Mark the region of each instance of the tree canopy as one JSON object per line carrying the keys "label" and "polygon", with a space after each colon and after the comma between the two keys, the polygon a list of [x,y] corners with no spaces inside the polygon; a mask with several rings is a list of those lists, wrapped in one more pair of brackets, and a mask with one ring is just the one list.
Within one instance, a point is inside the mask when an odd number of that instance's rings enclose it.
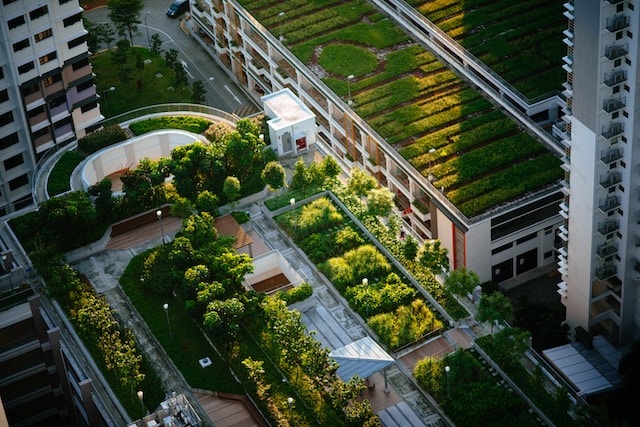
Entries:
{"label": "tree canopy", "polygon": [[121,36],[128,36],[130,44],[130,46],[133,46],[133,39],[134,33],[138,35],[138,25],[141,24],[140,13],[144,6],[142,0],[109,0],[108,4],[109,12],[109,18],[117,28],[118,32]]}

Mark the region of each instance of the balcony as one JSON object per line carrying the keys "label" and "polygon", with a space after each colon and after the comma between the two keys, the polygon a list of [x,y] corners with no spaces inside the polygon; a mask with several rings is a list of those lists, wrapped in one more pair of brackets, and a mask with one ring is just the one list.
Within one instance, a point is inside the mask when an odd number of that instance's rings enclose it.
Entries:
{"label": "balcony", "polygon": [[623,133],[624,131],[624,124],[619,122],[612,122],[607,126],[603,126],[601,135],[606,139],[610,139]]}
{"label": "balcony", "polygon": [[608,3],[612,5],[615,5],[621,3],[626,0],[607,0]]}
{"label": "balcony", "polygon": [[606,29],[610,32],[615,32],[623,30],[629,27],[630,23],[630,18],[626,15],[618,15],[611,18],[607,19]]}
{"label": "balcony", "polygon": [[609,244],[605,244],[599,245],[596,249],[596,253],[599,258],[604,259],[609,257],[613,255],[618,252],[618,247],[616,243],[613,243]]}
{"label": "balcony", "polygon": [[616,97],[614,98],[605,99],[603,103],[603,110],[608,113],[612,113],[625,107],[626,103],[626,97]]}
{"label": "balcony", "polygon": [[620,197],[614,196],[609,196],[600,203],[599,208],[603,213],[606,213],[618,207],[619,207],[621,202]]}
{"label": "balcony", "polygon": [[617,220],[606,220],[608,221],[601,222],[598,226],[597,230],[599,234],[603,237],[604,237],[609,234],[614,232],[619,229],[619,221]]}
{"label": "balcony", "polygon": [[612,172],[600,177],[600,181],[599,183],[602,188],[607,189],[621,182],[622,174],[619,172]]}
{"label": "balcony", "polygon": [[605,151],[602,152],[600,160],[606,165],[607,165],[623,157],[623,150],[619,148],[615,149],[612,149]]}
{"label": "balcony", "polygon": [[596,269],[595,275],[599,280],[603,281],[608,279],[616,275],[617,271],[617,269],[615,265],[611,264],[607,264],[603,266]]}
{"label": "balcony", "polygon": [[626,70],[618,70],[611,73],[605,73],[604,84],[609,87],[613,87],[614,86],[622,83],[627,80],[627,74]]}
{"label": "balcony", "polygon": [[610,60],[614,60],[623,56],[627,54],[628,52],[628,45],[619,46],[617,45],[610,45],[612,46],[607,46],[605,49],[605,57]]}

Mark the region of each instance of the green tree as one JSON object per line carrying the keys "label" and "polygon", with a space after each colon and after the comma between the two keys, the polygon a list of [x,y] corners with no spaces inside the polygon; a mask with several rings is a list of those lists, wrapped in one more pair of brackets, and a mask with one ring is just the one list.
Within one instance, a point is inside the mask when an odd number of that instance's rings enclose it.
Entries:
{"label": "green tree", "polygon": [[513,308],[511,302],[505,295],[498,291],[496,291],[490,294],[482,296],[478,304],[478,314],[475,319],[481,322],[488,321],[491,325],[491,334],[493,331],[493,327],[496,322],[502,320],[509,322],[513,319]]}
{"label": "green tree", "polygon": [[456,295],[457,301],[459,295],[465,295],[472,292],[474,288],[480,284],[479,276],[475,272],[468,270],[464,266],[451,272],[446,278],[444,284],[445,288],[452,294]]}
{"label": "green tree", "polygon": [[291,181],[290,188],[292,190],[298,189],[303,191],[307,186],[311,184],[312,177],[304,161],[303,157],[299,157],[295,164],[295,165]]}
{"label": "green tree", "polygon": [[362,198],[368,194],[368,192],[377,186],[377,182],[369,173],[358,167],[356,167],[351,171],[351,175],[347,182],[347,190],[352,193],[361,198]]}
{"label": "green tree", "polygon": [[141,24],[140,13],[144,6],[142,0],[109,0],[108,4],[109,12],[108,16],[111,21],[116,27],[120,36],[128,36],[130,44],[133,47],[133,36],[139,34],[138,29],[138,25]]}
{"label": "green tree", "polygon": [[329,155],[324,157],[321,163],[320,168],[326,180],[330,183],[336,182],[338,176],[342,171],[340,166],[333,156]]}
{"label": "green tree", "polygon": [[207,189],[199,193],[196,200],[196,208],[201,212],[207,212],[211,213],[215,217],[217,217],[219,213],[218,208],[218,196]]}
{"label": "green tree", "polygon": [[419,254],[419,261],[421,265],[429,270],[434,274],[439,274],[449,270],[448,252],[446,248],[441,247],[441,242],[438,240],[430,240],[425,243]]}
{"label": "green tree", "polygon": [[173,69],[175,64],[177,63],[178,52],[177,50],[172,48],[165,52],[165,64],[168,68]]}
{"label": "green tree", "polygon": [[171,160],[174,177],[174,184],[179,194],[195,202],[198,194],[203,191],[209,189],[216,189],[215,181],[224,170],[222,155],[218,153],[214,147],[197,141],[196,143],[175,148],[171,154]]}
{"label": "green tree", "polygon": [[162,41],[159,34],[158,33],[154,33],[151,37],[151,53],[154,55],[160,55],[161,51]]}
{"label": "green tree", "polygon": [[191,100],[195,103],[205,103],[206,99],[206,95],[207,91],[204,84],[201,80],[195,80],[192,84],[192,93]]}
{"label": "green tree", "polygon": [[241,188],[240,181],[236,177],[232,176],[228,176],[225,180],[223,186],[223,192],[225,196],[228,200],[232,202],[236,200],[240,196],[240,192]]}
{"label": "green tree", "polygon": [[389,215],[393,207],[394,195],[388,188],[385,187],[381,188],[375,188],[369,191],[367,195],[367,208],[370,215],[384,217]]}
{"label": "green tree", "polygon": [[[122,39],[117,42],[116,49],[110,53],[112,62],[116,64],[123,65],[127,63],[128,55],[130,47],[127,40]],[[122,81],[122,77],[121,78]]]}
{"label": "green tree", "polygon": [[419,244],[416,238],[415,239],[412,235],[408,235],[402,244],[402,252],[405,258],[410,262],[416,261],[415,260],[419,250]]}
{"label": "green tree", "polygon": [[174,84],[177,88],[183,85],[187,85],[188,83],[187,73],[181,63],[175,62],[173,68],[174,73],[175,71]]}
{"label": "green tree", "polygon": [[286,186],[286,172],[284,168],[281,164],[276,161],[273,161],[266,164],[265,168],[262,170],[261,177],[264,182],[268,187],[269,191],[274,192]]}

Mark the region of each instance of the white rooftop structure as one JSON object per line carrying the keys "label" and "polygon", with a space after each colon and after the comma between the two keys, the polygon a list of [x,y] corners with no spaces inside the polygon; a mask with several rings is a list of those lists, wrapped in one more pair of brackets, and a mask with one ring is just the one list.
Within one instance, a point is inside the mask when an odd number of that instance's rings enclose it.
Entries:
{"label": "white rooftop structure", "polygon": [[[329,356],[338,363],[337,375],[344,381],[348,381],[356,375],[360,378],[365,379],[394,363],[394,359],[388,354],[370,337],[366,336],[331,352]],[[388,388],[385,371],[385,390]]]}
{"label": "white rooftop structure", "polygon": [[291,154],[297,154],[299,151],[308,149],[308,145],[316,142],[316,131],[315,114],[303,103],[287,88],[262,97],[265,114],[271,120],[268,120],[269,134],[271,144],[280,155]]}

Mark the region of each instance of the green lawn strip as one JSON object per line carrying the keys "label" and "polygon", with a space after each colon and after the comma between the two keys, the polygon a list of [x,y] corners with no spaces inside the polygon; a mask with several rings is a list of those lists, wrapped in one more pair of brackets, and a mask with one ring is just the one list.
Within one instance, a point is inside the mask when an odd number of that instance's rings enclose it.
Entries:
{"label": "green lawn strip", "polygon": [[563,176],[563,172],[559,167],[562,162],[550,153],[505,169],[480,180],[469,183],[458,189],[447,193],[447,197],[467,216],[474,216],[492,207],[525,193],[538,190],[557,181]]}
{"label": "green lawn strip", "polygon": [[447,189],[462,183],[466,185],[476,177],[504,166],[533,154],[547,151],[546,148],[525,133],[519,133],[485,145],[437,165],[432,168],[433,173],[438,177],[437,186],[443,186]]}
{"label": "green lawn strip", "polygon": [[[214,391],[222,391],[234,393],[243,393],[243,388],[233,377],[229,371],[229,364],[219,357],[206,340],[200,330],[199,326],[185,309],[184,303],[181,299],[172,297],[163,297],[138,285],[143,261],[148,251],[133,258],[120,279],[120,283],[129,298],[176,366],[181,372],[191,387]],[[168,311],[173,335],[170,339],[168,326],[163,307],[163,303],[169,303]],[[199,364],[198,360],[208,356],[214,364],[204,370]]]}
{"label": "green lawn strip", "polygon": [[174,116],[165,116],[152,118],[138,121],[130,124],[129,128],[135,135],[139,135],[156,130],[169,129],[177,129],[184,130],[198,134],[201,134],[211,125],[211,121],[201,117],[193,116],[178,115]]}
{"label": "green lawn strip", "polygon": [[319,59],[320,63],[326,71],[346,77],[350,75],[357,77],[374,72],[378,65],[378,59],[370,50],[349,44],[333,44],[325,46],[320,55]]}
{"label": "green lawn strip", "polygon": [[399,44],[408,41],[409,37],[390,20],[386,19],[371,24],[360,22],[357,24],[321,35],[297,45],[289,47],[293,54],[300,59],[303,63],[308,64],[317,46],[339,40],[356,42],[379,49],[381,49]]}
{"label": "green lawn strip", "polygon": [[47,185],[47,191],[50,197],[70,190],[70,178],[71,174],[75,168],[86,157],[74,150],[68,150],[62,154],[59,160],[55,164],[48,178]]}
{"label": "green lawn strip", "polygon": [[[129,55],[127,64],[117,64],[113,62],[111,53],[106,52],[92,57],[93,68],[96,75],[97,93],[101,96],[102,112],[105,116],[110,117],[139,108],[150,105],[175,102],[190,102],[191,90],[186,87],[174,88],[175,71],[166,67],[163,57],[152,55],[147,48],[134,48],[133,53]],[[142,56],[142,60],[151,59],[150,63],[144,64],[142,70],[136,69],[135,54]],[[130,80],[122,81],[120,76],[126,74]],[[129,73],[121,74],[121,69],[130,69]],[[115,91],[107,91],[111,87],[115,87]],[[137,81],[142,82],[139,88]]]}

